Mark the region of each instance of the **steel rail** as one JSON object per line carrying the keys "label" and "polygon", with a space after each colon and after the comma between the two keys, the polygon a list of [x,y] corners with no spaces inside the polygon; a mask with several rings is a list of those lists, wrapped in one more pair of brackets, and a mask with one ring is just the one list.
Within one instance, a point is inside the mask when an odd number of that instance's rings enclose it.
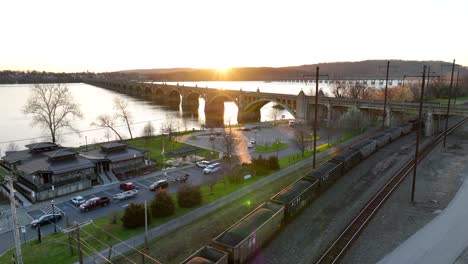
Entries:
{"label": "steel rail", "polygon": [[[319,264],[329,263],[333,264],[339,262],[348,248],[355,240],[371,219],[393,192],[411,171],[414,167],[414,158],[412,158],[378,191],[357,215],[340,234],[336,240],[327,249],[316,263]],[[428,145],[421,150],[418,162],[428,155],[443,139],[444,133],[442,132]],[[468,120],[468,117],[458,122],[449,129],[447,133],[449,134]]]}

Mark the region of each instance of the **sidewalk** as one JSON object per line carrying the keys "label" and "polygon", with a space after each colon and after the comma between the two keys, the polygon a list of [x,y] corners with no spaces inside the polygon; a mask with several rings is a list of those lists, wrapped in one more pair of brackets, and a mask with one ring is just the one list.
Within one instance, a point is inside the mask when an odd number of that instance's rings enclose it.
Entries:
{"label": "sidewalk", "polygon": [[[195,209],[184,215],[152,229],[148,230],[148,240],[150,241],[165,235],[206,215],[211,213],[220,208],[240,198],[245,195],[274,181],[288,174],[305,166],[311,162],[312,158],[311,157],[277,172],[250,185],[242,188],[211,203]],[[116,252],[123,254],[132,251],[136,248],[141,247],[144,243],[144,233],[141,234],[114,245],[112,245],[112,249],[107,249],[101,251],[100,254],[104,256],[116,256]],[[349,146],[363,139],[376,132],[376,130],[372,130],[364,133],[325,151],[317,155],[318,158],[323,157],[335,152],[338,149]],[[102,258],[96,254],[85,258],[84,263],[104,263]]]}
{"label": "sidewalk", "polygon": [[449,263],[453,263],[468,245],[468,237],[465,232],[468,228],[466,204],[468,201],[468,181],[465,180],[460,189],[445,210],[431,222],[425,226],[392,252],[385,256],[378,264],[401,263],[414,264],[425,263],[430,264]]}

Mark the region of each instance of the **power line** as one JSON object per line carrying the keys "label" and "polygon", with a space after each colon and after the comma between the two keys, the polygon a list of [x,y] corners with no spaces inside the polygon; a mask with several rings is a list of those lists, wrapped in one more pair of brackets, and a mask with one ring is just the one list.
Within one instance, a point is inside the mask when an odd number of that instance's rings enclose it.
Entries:
{"label": "power line", "polygon": [[98,239],[94,236],[84,230],[82,230],[82,231],[95,240],[100,243],[104,245],[105,247],[109,248],[114,251],[121,256],[129,261],[134,264],[136,264],[137,263],[133,261],[118,251],[114,249],[111,248],[113,247],[105,243]]}
{"label": "power line", "polygon": [[96,228],[104,232],[110,236],[118,240],[122,243],[137,251],[156,263],[160,264],[162,263],[152,257],[148,255],[136,248],[122,240],[112,234],[101,228],[94,223],[92,223]]}

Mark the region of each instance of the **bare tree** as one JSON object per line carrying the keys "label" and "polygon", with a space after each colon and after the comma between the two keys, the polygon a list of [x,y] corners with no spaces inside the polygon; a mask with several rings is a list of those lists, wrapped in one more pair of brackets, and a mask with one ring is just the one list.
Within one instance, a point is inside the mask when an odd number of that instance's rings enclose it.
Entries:
{"label": "bare tree", "polygon": [[228,133],[223,133],[221,139],[220,145],[223,151],[225,156],[228,158],[229,165],[231,168],[232,162],[232,158],[234,154],[236,143],[237,145],[237,140],[232,133],[232,130],[231,127]]}
{"label": "bare tree", "polygon": [[148,121],[148,123],[144,126],[143,130],[143,134],[147,142],[154,134],[155,132],[155,129],[151,122],[152,121]]}
{"label": "bare tree", "polygon": [[160,130],[163,135],[167,135],[168,137],[169,142],[172,142],[172,150],[174,150],[174,134],[175,134],[177,130],[177,126],[175,122],[171,119],[167,119],[166,117],[166,121],[161,124],[161,128]]}
{"label": "bare tree", "polygon": [[345,91],[346,97],[354,99],[366,99],[368,96],[368,90],[369,90],[367,85],[361,83],[355,82],[354,85],[348,85],[345,87]]}
{"label": "bare tree", "polygon": [[309,134],[309,131],[306,125],[302,123],[298,124],[295,124],[294,128],[294,132],[295,142],[298,147],[301,151],[303,158],[307,145],[307,138]]}
{"label": "bare tree", "polygon": [[114,118],[109,115],[103,114],[104,115],[100,115],[96,118],[96,122],[92,122],[91,125],[103,128],[107,128],[111,130],[118,136],[121,141],[122,139],[122,138],[119,133],[115,130],[115,123]]}
{"label": "bare tree", "polygon": [[115,113],[116,118],[120,119],[126,123],[130,136],[131,140],[133,137],[131,129],[131,113],[128,108],[128,101],[121,97],[115,97],[113,101],[114,101],[114,109],[118,112]]}
{"label": "bare tree", "polygon": [[340,82],[334,82],[331,86],[330,90],[334,97],[338,98],[342,98],[346,97],[346,85],[344,82],[338,81]]}
{"label": "bare tree", "polygon": [[281,105],[277,104],[275,104],[274,106],[273,104],[270,114],[270,116],[273,120],[275,126],[277,123],[277,121],[281,113],[284,109]]}
{"label": "bare tree", "polygon": [[7,151],[17,151],[19,150],[19,146],[14,142],[12,142],[8,144],[6,150]]}
{"label": "bare tree", "polygon": [[51,137],[52,143],[56,143],[57,139],[57,132],[63,129],[67,128],[73,131],[78,132],[72,124],[72,120],[83,117],[78,104],[74,102],[74,100],[70,91],[66,85],[58,83],[59,84],[37,84],[33,87],[31,95],[23,109],[23,113],[27,115],[32,115],[32,126],[38,126],[49,131]]}

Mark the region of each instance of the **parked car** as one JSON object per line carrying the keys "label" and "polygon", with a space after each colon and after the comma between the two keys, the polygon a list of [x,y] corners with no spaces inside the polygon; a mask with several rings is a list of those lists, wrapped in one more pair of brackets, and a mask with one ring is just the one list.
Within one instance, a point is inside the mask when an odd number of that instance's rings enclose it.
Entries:
{"label": "parked car", "polygon": [[112,196],[112,198],[114,201],[118,201],[128,199],[136,196],[139,192],[137,189],[133,189],[128,191],[127,191],[116,194]]}
{"label": "parked car", "polygon": [[51,223],[59,221],[62,217],[62,214],[46,214],[36,219],[31,222],[31,227],[37,227],[38,225],[42,225]]}
{"label": "parked car", "polygon": [[97,198],[92,198],[88,200],[84,203],[80,205],[80,210],[86,212],[87,212],[90,210],[105,206],[109,205],[110,203],[110,199],[107,197],[95,197]]}
{"label": "parked car", "polygon": [[85,199],[81,196],[77,196],[72,198],[71,197],[71,201],[74,205],[78,206],[84,203],[85,201],[86,203],[86,199]]}
{"label": "parked car", "polygon": [[222,132],[221,134],[221,131],[217,130],[218,131],[215,131],[216,136],[221,136]]}
{"label": "parked car", "polygon": [[210,135],[209,138],[211,140],[215,140],[215,136],[214,135]]}
{"label": "parked car", "polygon": [[166,180],[159,180],[149,186],[150,191],[155,191],[157,189],[164,189],[168,188],[169,184],[170,183]]}
{"label": "parked car", "polygon": [[130,182],[127,182],[129,183],[121,183],[120,185],[120,189],[126,191],[137,189],[138,189],[138,185],[137,187],[134,183]]}
{"label": "parked car", "polygon": [[211,164],[211,162],[206,160],[204,160],[196,162],[196,166],[200,167],[201,168],[205,168]]}
{"label": "parked car", "polygon": [[250,141],[249,142],[255,145],[256,144],[256,140],[254,139],[250,139]]}
{"label": "parked car", "polygon": [[256,145],[254,143],[253,145],[250,141],[247,146],[248,148],[252,148]]}
{"label": "parked car", "polygon": [[241,127],[237,129],[240,131],[251,131],[251,129],[247,127]]}
{"label": "parked car", "polygon": [[207,174],[215,172],[221,169],[221,165],[219,163],[216,163],[212,164],[205,168],[203,171],[204,174]]}

